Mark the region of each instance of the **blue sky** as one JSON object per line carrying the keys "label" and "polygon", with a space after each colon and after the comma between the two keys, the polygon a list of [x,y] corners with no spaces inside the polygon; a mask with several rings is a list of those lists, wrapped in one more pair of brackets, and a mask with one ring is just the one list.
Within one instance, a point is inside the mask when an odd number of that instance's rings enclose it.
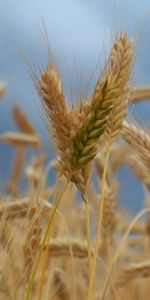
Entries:
{"label": "blue sky", "polygon": [[[64,0],[21,0],[23,1],[15,0],[11,1],[7,0],[1,0],[0,5],[0,79],[6,80],[8,85],[6,95],[1,103],[0,116],[0,132],[12,129],[14,125],[11,118],[10,109],[12,103],[17,102],[27,114],[41,133],[44,143],[49,146],[47,152],[51,150],[51,146],[37,108],[38,98],[29,75],[26,69],[25,64],[18,51],[22,49],[29,61],[33,52],[30,46],[31,42],[37,56],[39,64],[43,65],[47,62],[46,47],[40,33],[40,27],[44,19],[49,37],[50,43],[55,60],[59,66],[62,76],[68,103],[70,102],[70,87],[72,82],[74,94],[78,95],[79,89],[85,90],[88,79],[92,78],[90,89],[91,91],[94,84],[94,80],[98,74],[100,69],[103,65],[108,54],[114,34],[123,30],[127,31],[131,37],[135,38],[135,64],[132,79],[134,83],[148,84],[150,81],[150,3],[148,0],[139,1],[131,0]],[[149,121],[150,111],[150,105],[141,103],[136,108],[132,107],[132,111],[143,118],[144,115]],[[5,148],[0,145],[0,151],[4,159],[0,163],[3,171],[10,162],[10,157]],[[96,68],[95,78],[92,74]],[[121,173],[125,178],[127,173]]]}

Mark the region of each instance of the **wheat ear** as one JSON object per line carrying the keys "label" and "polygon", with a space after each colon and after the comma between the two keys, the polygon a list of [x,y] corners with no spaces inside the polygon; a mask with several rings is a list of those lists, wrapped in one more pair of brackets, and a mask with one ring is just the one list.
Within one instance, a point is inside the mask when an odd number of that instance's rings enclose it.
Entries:
{"label": "wheat ear", "polygon": [[[0,204],[0,216],[1,218],[4,214],[6,219],[10,219],[19,218],[25,217],[29,208],[30,207],[32,202],[32,198],[28,198],[26,199],[22,199],[10,201],[4,201],[9,203],[4,203]],[[47,216],[49,214],[52,207],[48,202],[44,200],[40,200],[39,203],[40,208],[41,206],[42,214],[43,216]]]}
{"label": "wheat ear", "polygon": [[59,155],[62,160],[62,165],[63,163],[64,159],[66,164],[67,163],[68,157],[67,152],[69,140],[69,125],[67,113],[67,109],[65,99],[63,88],[60,79],[56,70],[49,64],[48,64],[46,72],[45,70],[41,71],[41,80],[38,81],[38,89],[39,93],[43,106],[46,119],[46,124],[49,132],[51,123],[51,127],[53,136],[57,150]]}
{"label": "wheat ear", "polygon": [[23,248],[24,252],[25,261],[26,273],[26,281],[28,282],[31,272],[34,260],[34,256],[35,256],[38,250],[40,244],[41,228],[41,212],[35,200],[33,200],[30,207],[29,207],[27,216],[28,216],[29,229],[27,235],[25,243]]}
{"label": "wheat ear", "polygon": [[[118,103],[119,101],[119,105],[121,101],[120,99],[124,94],[124,88],[129,76],[131,70],[132,54],[132,50],[131,43],[129,42],[125,33],[124,33],[119,37],[117,37],[113,46],[110,57],[103,73],[96,85],[93,95],[87,104],[88,108],[86,112],[86,117],[85,121],[77,134],[76,135],[74,131],[72,134],[72,162],[75,167],[79,167],[85,165],[94,158],[97,152],[95,148],[100,138],[103,134],[107,127],[107,123],[110,114]],[[121,113],[122,109],[118,109],[117,113]],[[124,101],[121,102],[124,104]]]}
{"label": "wheat ear", "polygon": [[127,160],[126,158],[128,165],[129,163],[129,166],[137,178],[139,178],[144,185],[150,190],[150,175],[149,171],[143,163],[132,154],[128,154],[130,155],[127,155]]}
{"label": "wheat ear", "polygon": [[131,87],[131,93],[130,102],[133,103],[141,100],[150,99],[150,86],[143,86],[139,87]]}
{"label": "wheat ear", "polygon": [[[48,251],[51,258],[53,257],[68,256],[70,253],[70,242],[71,244],[72,249],[73,253],[73,256],[79,259],[86,258],[88,257],[88,247],[86,241],[84,241],[77,239],[71,239],[68,243],[68,240],[64,238],[58,238],[56,239],[52,238],[49,245],[48,246]],[[47,246],[46,244],[44,247],[44,251],[47,247]],[[92,250],[91,252],[91,256],[93,254]]]}
{"label": "wheat ear", "polygon": [[14,105],[12,108],[12,114],[16,124],[17,125],[19,130],[23,133],[31,134],[35,135],[37,134],[35,129],[33,127],[24,113],[23,113],[18,105]]}
{"label": "wheat ear", "polygon": [[13,146],[22,146],[26,147],[26,146],[35,148],[39,148],[40,144],[40,140],[38,136],[31,134],[20,133],[14,132],[8,132],[0,136],[0,141]]}
{"label": "wheat ear", "polygon": [[131,148],[131,149],[135,151],[135,152],[138,156],[143,162],[146,167],[149,168],[150,164],[150,137],[147,132],[133,124],[130,124],[126,121],[124,121],[123,126],[122,135],[124,139],[128,144]]}
{"label": "wheat ear", "polygon": [[118,280],[118,283],[121,284],[126,284],[128,281],[138,279],[149,278],[150,276],[150,260],[145,260],[147,261],[131,263],[130,265],[121,268],[121,276]]}

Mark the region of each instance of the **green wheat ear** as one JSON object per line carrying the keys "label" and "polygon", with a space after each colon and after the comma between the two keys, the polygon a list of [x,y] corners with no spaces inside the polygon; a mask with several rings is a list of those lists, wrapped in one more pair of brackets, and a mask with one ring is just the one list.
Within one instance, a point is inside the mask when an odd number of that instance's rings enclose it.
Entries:
{"label": "green wheat ear", "polygon": [[[77,132],[76,130],[76,135],[72,137],[71,142],[71,161],[74,169],[79,168],[88,164],[94,158],[97,153],[97,145],[102,137],[104,137],[104,134],[108,128],[111,124],[110,119],[111,121],[113,115],[119,112],[120,124],[123,120],[124,112],[122,117],[120,119],[120,107],[123,107],[123,112],[125,105],[127,108],[128,102],[123,99],[125,94],[128,87],[128,81],[131,69],[133,53],[132,52],[132,46],[125,33],[121,33],[120,37],[116,37],[108,62],[105,67],[96,85],[93,95],[89,101],[87,101],[87,106],[86,117],[84,116],[81,128]],[[113,125],[110,131],[113,131],[114,125]],[[126,105],[123,103],[126,102]],[[104,139],[102,138],[102,142]]]}
{"label": "green wheat ear", "polygon": [[107,80],[103,83],[102,83],[99,91],[95,93],[92,100],[88,110],[88,114],[86,120],[86,121],[83,125],[80,130],[72,140],[71,143],[72,164],[77,168],[85,165],[89,163],[89,161],[93,160],[97,152],[96,146],[98,141],[102,135],[103,135],[107,125],[107,121],[109,113],[110,113],[114,106],[114,105],[111,100],[111,99],[104,97],[107,95],[105,92],[107,89]]}

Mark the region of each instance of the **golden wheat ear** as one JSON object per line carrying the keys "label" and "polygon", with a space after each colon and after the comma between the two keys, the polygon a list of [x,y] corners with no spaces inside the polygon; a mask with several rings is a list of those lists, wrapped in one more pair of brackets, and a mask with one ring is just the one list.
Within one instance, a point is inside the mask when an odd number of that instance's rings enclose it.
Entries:
{"label": "golden wheat ear", "polygon": [[135,102],[147,99],[148,101],[150,98],[150,86],[140,86],[138,87],[131,87],[131,94],[130,101],[131,103],[135,103]]}
{"label": "golden wheat ear", "polygon": [[145,167],[149,169],[150,165],[150,137],[148,133],[142,128],[133,124],[133,123],[131,124],[126,121],[124,121],[123,124],[122,136],[129,146],[134,152],[137,157],[142,161],[145,166]]}
{"label": "golden wheat ear", "polygon": [[35,129],[33,127],[24,113],[17,104],[13,105],[12,110],[13,119],[14,119],[17,126],[19,130],[23,133],[31,134],[36,135],[37,135],[37,133]]}
{"label": "golden wheat ear", "polygon": [[57,147],[58,152],[61,153],[66,150],[67,145],[68,147],[69,131],[69,127],[67,115],[67,110],[64,93],[61,81],[56,70],[49,64],[48,63],[47,69],[42,71],[41,72],[41,78],[39,81],[38,87],[39,95],[40,95],[44,110],[45,116],[47,120],[47,126],[50,131],[50,123],[54,140]]}

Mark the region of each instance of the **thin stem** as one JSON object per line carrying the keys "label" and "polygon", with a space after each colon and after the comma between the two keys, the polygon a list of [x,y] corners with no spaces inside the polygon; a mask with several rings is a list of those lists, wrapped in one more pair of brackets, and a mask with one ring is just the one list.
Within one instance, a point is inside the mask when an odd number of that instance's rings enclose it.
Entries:
{"label": "thin stem", "polygon": [[86,209],[86,229],[87,239],[88,253],[88,257],[89,267],[88,271],[89,277],[89,283],[90,281],[91,265],[91,241],[90,226],[90,208],[88,199],[87,198],[85,203]]}
{"label": "thin stem", "polygon": [[99,210],[98,217],[98,221],[96,235],[95,243],[94,248],[94,252],[91,267],[90,281],[88,293],[88,300],[92,300],[93,296],[93,287],[95,274],[96,268],[96,263],[98,251],[99,245],[99,241],[100,233],[102,222],[103,214],[105,190],[105,185],[107,170],[108,163],[109,159],[110,151],[110,144],[108,144],[107,150],[105,158],[103,174],[102,181],[101,194],[101,198]]}
{"label": "thin stem", "polygon": [[[45,272],[48,262],[48,253],[49,251],[48,246],[50,242],[51,231],[50,229],[48,234],[47,241],[47,245],[45,251],[44,257],[42,265],[42,269],[41,276],[39,284],[38,295],[38,300],[41,300],[42,296],[43,288],[44,286]],[[55,186],[56,188],[59,181],[59,177],[57,177],[56,184]],[[54,196],[54,201],[52,202],[54,202],[53,206],[56,206],[55,201],[56,203],[57,198],[56,200]]]}
{"label": "thin stem", "polygon": [[52,223],[56,213],[57,209],[64,194],[68,186],[70,180],[68,179],[65,184],[62,190],[57,199],[55,206],[53,207],[52,208],[48,222],[44,235],[43,240],[41,244],[40,248],[35,259],[34,265],[33,266],[33,270],[30,278],[29,281],[27,288],[25,292],[24,300],[29,300],[30,295],[31,291],[34,281],[38,268],[42,254],[44,249],[45,243],[47,239]]}

